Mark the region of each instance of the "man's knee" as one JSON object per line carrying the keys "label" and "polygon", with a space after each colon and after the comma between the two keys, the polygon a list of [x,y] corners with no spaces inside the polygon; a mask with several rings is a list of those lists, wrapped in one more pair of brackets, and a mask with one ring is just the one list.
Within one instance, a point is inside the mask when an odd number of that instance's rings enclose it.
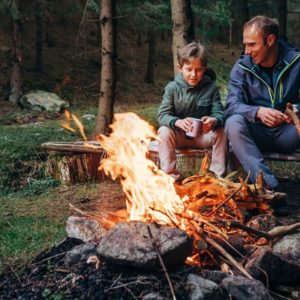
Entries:
{"label": "man's knee", "polygon": [[247,128],[247,120],[241,115],[238,114],[230,116],[226,121],[225,126],[225,132],[228,137],[228,138],[238,135]]}

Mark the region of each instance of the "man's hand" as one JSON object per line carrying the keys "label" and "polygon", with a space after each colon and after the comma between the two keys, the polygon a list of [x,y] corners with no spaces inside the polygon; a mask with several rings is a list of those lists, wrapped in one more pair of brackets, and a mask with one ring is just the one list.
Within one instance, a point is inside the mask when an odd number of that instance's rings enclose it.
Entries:
{"label": "man's hand", "polygon": [[278,110],[270,108],[264,107],[260,107],[257,112],[256,117],[264,124],[269,127],[275,127],[285,122],[289,122],[289,118],[283,113]]}
{"label": "man's hand", "polygon": [[192,120],[190,118],[186,118],[184,119],[180,119],[176,120],[175,124],[173,125],[176,127],[181,129],[185,132],[188,132],[192,130]]}
{"label": "man's hand", "polygon": [[217,124],[217,119],[213,117],[207,116],[202,117],[201,119],[203,123],[202,127],[202,131],[203,133],[207,133],[215,128]]}

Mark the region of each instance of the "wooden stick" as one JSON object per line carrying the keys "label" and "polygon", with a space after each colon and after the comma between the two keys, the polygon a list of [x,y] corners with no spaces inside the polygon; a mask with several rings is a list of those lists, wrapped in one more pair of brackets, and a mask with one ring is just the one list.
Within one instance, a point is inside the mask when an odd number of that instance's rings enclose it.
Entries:
{"label": "wooden stick", "polygon": [[216,211],[224,205],[232,198],[242,189],[243,185],[241,184],[239,188],[234,192],[231,194],[221,203],[213,210],[207,215],[206,216],[208,217],[215,213]]}
{"label": "wooden stick", "polygon": [[204,238],[208,244],[209,243],[212,246],[222,255],[235,267],[246,277],[249,279],[253,279],[253,278],[240,263],[237,262],[226,250],[215,241],[212,239],[208,237],[204,237]]}
{"label": "wooden stick", "polygon": [[273,238],[272,237],[269,233],[257,230],[248,226],[242,224],[236,221],[223,221],[226,225],[230,227],[237,228],[241,229],[249,233],[251,233],[256,235],[260,237],[263,237],[269,240]]}
{"label": "wooden stick", "polygon": [[172,296],[173,300],[176,300],[176,297],[172,283],[168,273],[166,267],[164,263],[158,247],[154,239],[149,225],[147,225],[147,229],[152,242],[154,248],[158,256],[160,263],[162,267],[168,283]]}
{"label": "wooden stick", "polygon": [[297,115],[293,110],[293,107],[291,103],[287,103],[285,113],[287,115],[291,118],[292,122],[295,126],[299,139],[300,137],[300,121]]}
{"label": "wooden stick", "polygon": [[202,223],[206,225],[222,236],[223,238],[227,238],[227,236],[223,231],[222,233],[221,229],[214,225],[210,222],[208,221],[204,218],[192,211],[188,210],[179,215],[180,216],[187,219],[196,221]]}
{"label": "wooden stick", "polygon": [[285,226],[278,226],[269,231],[268,234],[271,238],[271,239],[275,239],[275,238],[283,236],[296,230],[300,228],[300,222]]}

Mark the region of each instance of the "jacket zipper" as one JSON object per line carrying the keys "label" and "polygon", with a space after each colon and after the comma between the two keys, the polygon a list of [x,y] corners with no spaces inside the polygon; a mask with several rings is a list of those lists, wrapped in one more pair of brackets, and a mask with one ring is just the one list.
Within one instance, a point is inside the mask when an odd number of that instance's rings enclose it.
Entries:
{"label": "jacket zipper", "polygon": [[281,81],[280,80],[284,73],[299,59],[300,55],[299,53],[290,64],[285,67],[279,75],[275,85],[274,92],[271,88],[261,77],[250,69],[241,64],[238,65],[245,70],[250,72],[251,73],[267,86],[271,102],[273,109],[275,106],[275,101],[276,91],[278,84],[279,80],[280,82],[280,88],[281,98],[283,94],[283,86]]}

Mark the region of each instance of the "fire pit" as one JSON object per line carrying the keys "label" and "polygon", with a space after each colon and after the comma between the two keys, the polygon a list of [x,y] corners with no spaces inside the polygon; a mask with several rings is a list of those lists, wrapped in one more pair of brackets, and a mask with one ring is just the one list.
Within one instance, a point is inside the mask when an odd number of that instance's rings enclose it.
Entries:
{"label": "fire pit", "polygon": [[[269,203],[285,196],[283,193],[265,194],[262,175],[258,177],[256,184],[248,184],[247,179],[234,182],[228,178],[217,178],[208,171],[209,161],[204,159],[198,173],[185,179],[180,185],[174,183],[173,179],[159,169],[152,161],[147,159],[148,143],[157,137],[153,128],[133,114],[115,114],[116,121],[112,126],[112,133],[109,137],[101,136],[100,141],[108,156],[101,163],[100,168],[108,176],[122,183],[127,208],[115,211],[99,210],[87,211],[70,205],[73,214],[68,220],[67,226],[68,239],[48,253],[40,256],[24,273],[22,278],[13,274],[9,277],[4,277],[3,282],[8,284],[14,280],[18,293],[5,289],[9,299],[26,292],[25,297],[31,298],[36,291],[38,296],[53,297],[63,291],[65,297],[108,299],[171,299],[203,299],[209,297],[215,299],[246,299],[275,299],[277,295],[268,291],[270,287],[295,299],[300,295],[300,287],[279,289],[278,285],[297,284],[300,279],[300,254],[297,250],[298,246],[294,246],[294,250],[282,250],[279,238],[293,232],[293,241],[288,245],[300,245],[299,232],[300,222],[278,227]],[[28,290],[23,280],[35,279],[40,273],[44,277]],[[52,273],[48,275],[46,271],[49,265]],[[58,277],[46,280],[54,274]]]}

